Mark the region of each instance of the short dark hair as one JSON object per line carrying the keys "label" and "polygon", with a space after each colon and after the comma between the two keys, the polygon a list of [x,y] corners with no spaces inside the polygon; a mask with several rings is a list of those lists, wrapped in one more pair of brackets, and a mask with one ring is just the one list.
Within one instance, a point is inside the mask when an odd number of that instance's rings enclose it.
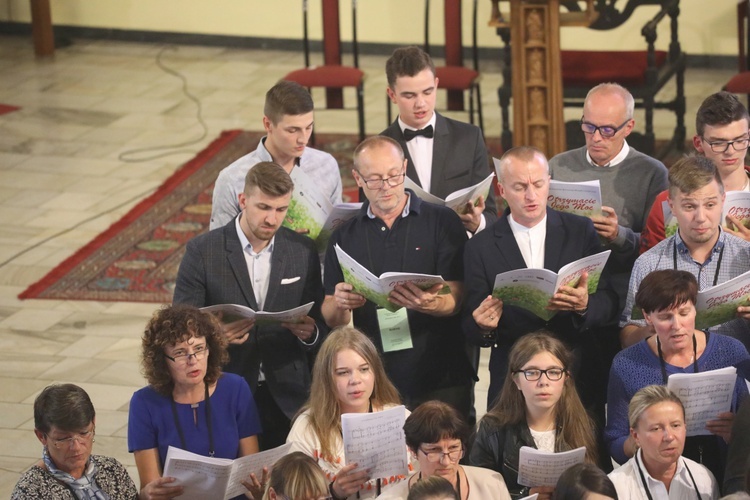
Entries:
{"label": "short dark hair", "polygon": [[259,162],[248,171],[245,178],[244,194],[249,195],[253,187],[258,187],[266,195],[275,197],[287,195],[294,189],[294,184],[289,174],[279,165],[273,162]]}
{"label": "short dark hair", "polygon": [[416,46],[408,46],[395,49],[391,56],[386,63],[386,73],[388,85],[392,89],[394,89],[397,78],[403,76],[413,77],[425,69],[429,69],[435,76],[435,67],[430,55],[420,48]]}
{"label": "short dark hair", "polygon": [[313,111],[314,107],[312,97],[306,88],[295,82],[285,80],[281,80],[267,91],[265,100],[264,111],[264,115],[275,125],[282,119],[284,115],[302,115]]}
{"label": "short dark hair", "polygon": [[460,500],[457,492],[448,480],[440,476],[431,476],[420,480],[411,487],[408,494],[407,500],[430,500],[436,497],[444,498],[449,497],[456,500]]}
{"label": "short dark hair", "polygon": [[708,96],[701,104],[696,115],[696,131],[697,135],[702,137],[705,131],[705,126],[724,126],[736,121],[744,119],[750,126],[750,116],[747,109],[742,103],[734,94],[725,91],[721,91]]}
{"label": "short dark hair", "polygon": [[721,194],[724,190],[723,182],[715,165],[712,161],[703,156],[697,155],[689,155],[679,159],[675,163],[669,170],[668,176],[669,186],[668,194],[670,199],[675,199],[678,193],[689,194],[708,185],[714,180],[718,183]]}
{"label": "short dark hair", "polygon": [[220,322],[215,316],[188,305],[176,304],[166,306],[156,311],[146,326],[142,339],[142,371],[149,384],[162,395],[171,395],[174,384],[167,365],[164,348],[194,337],[205,337],[208,350],[207,369],[204,380],[206,384],[210,385],[217,381],[221,375],[222,366],[228,362],[227,341]]}
{"label": "short dark hair", "polygon": [[581,463],[570,467],[564,471],[559,478],[552,497],[553,500],[578,500],[586,497],[586,493],[596,493],[618,500],[618,495],[614,485],[605,472],[595,465],[587,463]]}
{"label": "short dark hair", "polygon": [[424,443],[435,443],[443,439],[459,439],[464,445],[470,431],[468,426],[456,409],[444,402],[434,400],[423,403],[416,408],[406,420],[404,427],[405,438],[407,446],[415,452]]}
{"label": "short dark hair", "polygon": [[650,272],[642,281],[635,296],[635,304],[645,313],[666,310],[688,302],[695,304],[697,300],[698,286],[695,276],[687,271],[667,269]]}
{"label": "short dark hair", "polygon": [[48,434],[53,426],[62,431],[73,432],[85,428],[95,420],[95,409],[87,393],[79,386],[72,384],[55,384],[45,387],[36,398],[34,404],[34,424],[36,429]]}

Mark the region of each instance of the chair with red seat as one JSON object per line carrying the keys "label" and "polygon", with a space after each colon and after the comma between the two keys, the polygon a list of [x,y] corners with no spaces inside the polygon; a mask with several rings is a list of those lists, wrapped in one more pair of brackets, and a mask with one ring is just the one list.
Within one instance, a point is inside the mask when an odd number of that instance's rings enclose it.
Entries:
{"label": "chair with red seat", "polygon": [[[448,111],[465,111],[464,96],[465,91],[469,92],[469,117],[470,123],[475,124],[475,105],[478,118],[479,128],[483,130],[483,121],[480,86],[480,74],[478,70],[477,25],[477,0],[473,0],[472,22],[473,26],[472,37],[472,68],[464,66],[462,31],[462,0],[444,0],[444,18],[445,38],[444,49],[446,66],[435,66],[436,76],[439,80],[438,88],[448,90],[447,107]],[[430,55],[430,0],[425,0],[425,39],[424,50]],[[388,124],[392,123],[391,104],[387,98],[387,118]]]}
{"label": "chair with red seat", "polygon": [[308,26],[308,0],[303,0],[303,42],[305,62],[305,68],[293,71],[282,79],[296,82],[309,89],[316,87],[326,88],[326,104],[325,109],[345,109],[343,95],[343,89],[349,87],[355,88],[356,93],[359,135],[360,142],[365,139],[365,123],[363,89],[364,83],[364,72],[358,68],[358,53],[356,11],[356,0],[352,0],[352,13],[353,35],[352,41],[353,53],[353,66],[342,65],[342,47],[340,35],[339,10],[339,0],[321,0],[322,5],[323,35],[323,65],[315,66],[310,64],[310,44]]}
{"label": "chair with red seat", "polygon": [[[585,97],[589,90],[600,83],[613,82],[623,85],[634,97],[636,107],[645,109],[645,132],[632,134],[628,141],[646,154],[660,156],[670,149],[683,150],[686,134],[684,118],[685,108],[684,75],[686,64],[686,58],[679,41],[678,32],[679,0],[628,0],[619,11],[616,6],[619,0],[596,0],[597,20],[588,28],[598,30],[610,30],[623,25],[637,8],[643,6],[657,6],[660,10],[639,30],[646,43],[646,50],[625,51],[607,50],[593,51],[561,50],[561,57],[564,106],[582,108]],[[655,109],[666,109],[674,112],[676,123],[672,139],[658,155],[655,149],[655,137],[653,123],[653,115]],[[665,19],[669,20],[670,39],[668,51],[656,51],[655,44],[659,25]],[[578,147],[584,143],[577,119],[568,133],[568,148]],[[676,86],[675,95],[672,100],[657,100],[656,95],[674,78]],[[509,103],[511,80],[509,76],[499,90],[501,106],[506,107]],[[504,119],[503,128],[503,145],[512,143],[508,123]],[[564,6],[572,11],[581,10],[576,2],[563,2]],[[509,55],[511,51],[506,51],[506,65],[510,67]],[[507,110],[503,109],[503,117],[507,117]]]}
{"label": "chair with red seat", "polygon": [[747,49],[750,44],[750,30],[747,29],[746,24],[749,18],[748,15],[750,0],[740,0],[737,5],[738,39],[738,69],[739,73],[731,78],[729,82],[722,89],[735,94],[747,94],[748,98],[748,104],[750,104],[750,71],[748,71],[749,65],[750,54]]}

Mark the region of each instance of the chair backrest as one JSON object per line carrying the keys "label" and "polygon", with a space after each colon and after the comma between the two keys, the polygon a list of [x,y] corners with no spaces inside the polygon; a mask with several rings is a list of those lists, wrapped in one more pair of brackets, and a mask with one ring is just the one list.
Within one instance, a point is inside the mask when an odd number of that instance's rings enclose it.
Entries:
{"label": "chair backrest", "polygon": [[[444,47],[446,66],[463,66],[462,10],[462,0],[443,0],[444,6]],[[472,61],[474,70],[478,70],[477,24],[477,0],[472,0],[473,5],[472,16]],[[424,49],[429,55],[430,51],[430,34],[429,25],[431,0],[425,0],[425,38]]]}
{"label": "chair backrest", "polygon": [[[323,60],[325,65],[342,65],[342,48],[340,32],[340,23],[339,0],[321,0],[323,31]],[[303,0],[303,43],[305,62],[306,67],[310,67],[310,51],[308,17],[309,0]],[[352,20],[353,32],[352,43],[354,63],[354,67],[358,67],[358,51],[356,11],[357,7],[357,0],[352,0]]]}
{"label": "chair backrest", "polygon": [[738,66],[739,72],[747,71],[749,66],[750,61],[748,59],[748,48],[750,45],[750,30],[746,24],[750,21],[748,15],[750,0],[740,0],[737,5],[738,40],[739,51]]}

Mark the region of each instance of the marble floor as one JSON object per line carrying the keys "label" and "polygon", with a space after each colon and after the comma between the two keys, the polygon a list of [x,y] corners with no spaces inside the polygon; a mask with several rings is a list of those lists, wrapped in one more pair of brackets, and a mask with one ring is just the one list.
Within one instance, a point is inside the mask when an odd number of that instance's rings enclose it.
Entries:
{"label": "marble floor", "polygon": [[[127,409],[131,394],[144,384],[138,365],[139,335],[156,304],[39,300],[18,300],[17,295],[123,215],[223,130],[238,128],[260,130],[264,92],[283,75],[302,64],[301,53],[186,46],[164,51],[163,63],[185,75],[191,92],[200,100],[208,132],[203,136],[194,104],[183,95],[180,80],[162,71],[154,61],[163,46],[140,43],[77,40],[48,60],[35,60],[29,38],[0,37],[0,103],[21,106],[21,110],[0,117],[0,497],[8,497],[19,473],[40,457],[41,447],[33,433],[32,402],[40,389],[52,382],[75,382],[89,391],[97,411],[96,453],[117,457],[138,480],[133,459],[126,447]],[[365,97],[367,134],[376,134],[386,126],[384,56],[363,56],[360,63],[367,74]],[[704,96],[719,89],[732,71],[689,70],[687,77],[689,131],[696,108]],[[486,135],[497,136],[500,132],[500,113],[495,90],[502,81],[498,68],[487,62],[482,80]],[[194,140],[194,144],[177,154],[141,162],[123,162],[118,157],[137,148],[179,144]],[[355,112],[317,111],[317,131],[356,132]],[[673,125],[667,113],[656,113],[657,137],[669,138]],[[483,414],[487,383],[486,358],[477,388],[477,408]],[[569,109],[571,119],[581,111]]]}

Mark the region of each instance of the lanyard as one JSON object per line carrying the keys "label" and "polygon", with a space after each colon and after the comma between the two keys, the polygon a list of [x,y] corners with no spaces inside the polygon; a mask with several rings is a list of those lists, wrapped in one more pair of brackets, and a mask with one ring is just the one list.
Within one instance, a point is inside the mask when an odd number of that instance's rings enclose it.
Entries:
{"label": "lanyard", "polygon": [[[204,383],[205,389],[205,402],[206,424],[208,429],[209,445],[209,451],[208,456],[213,458],[215,454],[212,429],[211,424],[211,412],[208,385]],[[181,443],[182,449],[187,450],[186,440],[181,426],[179,420],[176,403],[175,403],[174,398],[171,398],[171,404],[174,421]]]}
{"label": "lanyard", "polygon": [[[716,286],[718,284],[719,272],[722,261],[724,249],[726,245],[722,245],[720,250],[715,273],[712,286]],[[673,269],[677,271],[677,257],[676,240],[676,236],[673,240]]]}
{"label": "lanyard", "polygon": [[[666,365],[664,360],[660,342],[658,335],[657,334],[656,339],[657,349],[660,362],[663,381],[663,385],[667,385],[668,377],[666,371]],[[699,373],[699,370],[697,362],[698,357],[697,354],[697,342],[695,334],[693,334],[693,354],[694,352],[693,361],[693,365],[694,373]],[[708,336],[705,341],[708,342]]]}
{"label": "lanyard", "polygon": [[[636,463],[642,484],[646,493],[648,500],[653,500],[650,490],[645,477],[642,470],[642,464],[638,454],[636,452]],[[697,496],[698,500],[702,500],[700,494],[699,490],[691,471],[687,466],[683,459],[685,469],[687,471],[692,483]]]}

